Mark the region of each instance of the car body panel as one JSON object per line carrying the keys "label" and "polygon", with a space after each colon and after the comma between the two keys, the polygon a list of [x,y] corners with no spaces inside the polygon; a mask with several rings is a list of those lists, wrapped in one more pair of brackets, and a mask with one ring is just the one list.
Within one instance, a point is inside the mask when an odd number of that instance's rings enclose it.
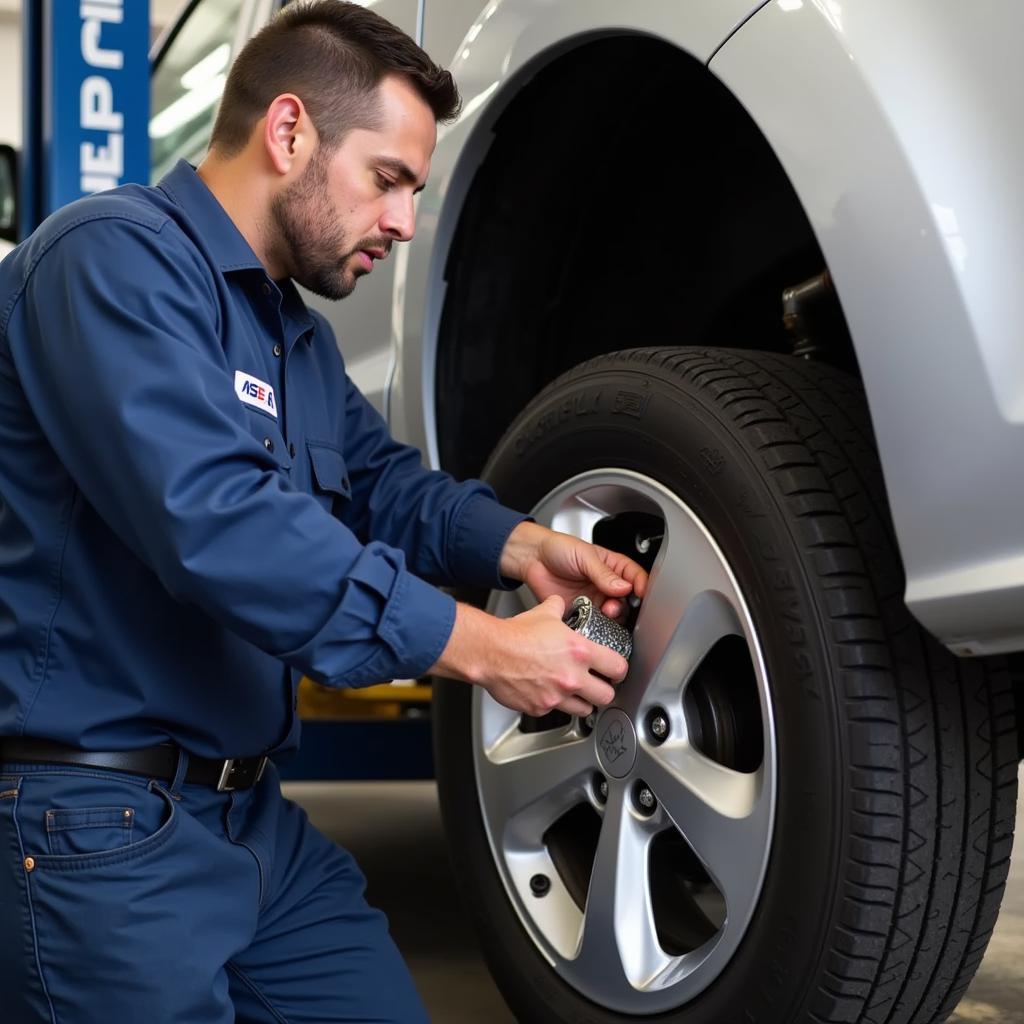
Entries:
{"label": "car body panel", "polygon": [[422,46],[437,63],[447,67],[452,63],[469,29],[480,18],[488,0],[422,0],[424,8]]}
{"label": "car body panel", "polygon": [[1024,533],[1020,525],[1024,494],[1024,347],[1019,340],[1024,314],[1014,276],[1023,263],[1024,207],[1020,187],[1024,150],[1017,107],[1024,90],[1024,69],[1016,52],[1024,27],[1024,8],[992,0],[974,3],[868,0],[775,0],[746,23],[716,55],[709,66],[746,108],[775,150],[809,217],[836,284],[864,379],[907,579],[907,603],[923,625],[960,654],[1024,649]]}
{"label": "car body panel", "polygon": [[[394,376],[389,390],[388,413],[395,435],[422,448],[431,466],[439,463],[435,424],[435,363],[438,333],[445,290],[443,277],[446,258],[473,175],[487,151],[496,119],[522,86],[539,68],[582,42],[603,35],[638,33],[662,37],[700,60],[707,61],[724,40],[761,4],[750,0],[692,0],[679,4],[656,0],[637,0],[627,5],[617,0],[489,0],[466,33],[450,66],[465,100],[459,121],[440,130],[429,183],[420,198],[416,238],[398,253],[394,324],[396,351]],[[449,5],[427,0],[424,37],[431,39],[433,18],[444,18]]]}

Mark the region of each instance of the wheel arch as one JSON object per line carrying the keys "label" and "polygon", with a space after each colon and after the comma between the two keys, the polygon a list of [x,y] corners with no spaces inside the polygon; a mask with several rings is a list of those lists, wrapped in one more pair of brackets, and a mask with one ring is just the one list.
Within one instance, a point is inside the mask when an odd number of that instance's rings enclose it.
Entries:
{"label": "wheel arch", "polygon": [[[787,351],[792,345],[782,320],[782,289],[820,272],[825,264],[807,219],[774,154],[744,110],[698,58],[663,39],[632,31],[583,34],[543,54],[509,87],[494,110],[479,152],[468,145],[458,168],[467,177],[447,244],[434,255],[442,300],[425,376],[428,407],[432,400],[437,462],[458,475],[476,475],[508,423],[544,385],[583,359],[617,349],[684,338],[689,342]],[[839,322],[836,360],[855,370],[844,326]],[[609,66],[631,87],[624,91],[604,73]]]}
{"label": "wheel arch", "polygon": [[637,0],[628,6],[614,0],[489,0],[467,33],[450,66],[465,100],[458,121],[440,129],[427,189],[420,198],[416,239],[397,251],[392,310],[392,361],[386,389],[387,414],[395,435],[422,448],[430,465],[439,465],[436,428],[435,369],[440,322],[445,303],[447,257],[479,165],[489,151],[494,123],[537,73],[580,45],[601,36],[646,35],[664,40],[704,64],[729,35],[767,0],[690,0],[685,4],[667,4],[662,0]]}

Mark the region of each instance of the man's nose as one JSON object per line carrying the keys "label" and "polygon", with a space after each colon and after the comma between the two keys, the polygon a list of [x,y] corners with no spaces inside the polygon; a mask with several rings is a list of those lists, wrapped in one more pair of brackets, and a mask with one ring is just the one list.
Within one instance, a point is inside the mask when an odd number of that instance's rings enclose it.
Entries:
{"label": "man's nose", "polygon": [[380,221],[381,231],[397,241],[407,241],[412,239],[415,229],[415,212],[412,194],[401,197],[396,197],[396,201],[388,205]]}

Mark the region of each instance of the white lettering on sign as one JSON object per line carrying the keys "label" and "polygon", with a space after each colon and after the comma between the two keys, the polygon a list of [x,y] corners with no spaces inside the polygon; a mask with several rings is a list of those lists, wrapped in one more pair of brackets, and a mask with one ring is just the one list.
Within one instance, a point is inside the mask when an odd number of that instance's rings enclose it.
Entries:
{"label": "white lettering on sign", "polygon": [[99,76],[89,76],[83,81],[81,91],[81,126],[86,129],[122,132],[124,120],[123,114],[113,109],[113,88],[106,78]]}
{"label": "white lettering on sign", "polygon": [[[80,147],[80,188],[84,193],[116,187],[124,172],[124,151],[123,114],[114,109],[113,85],[104,75],[90,75],[83,81],[80,92],[80,125],[82,129],[107,132],[106,144],[83,142]],[[124,64],[124,54],[121,50],[103,46],[102,33],[104,24],[120,24],[123,20],[123,0],[83,0],[80,6],[82,56],[88,66],[103,70],[121,70]]]}

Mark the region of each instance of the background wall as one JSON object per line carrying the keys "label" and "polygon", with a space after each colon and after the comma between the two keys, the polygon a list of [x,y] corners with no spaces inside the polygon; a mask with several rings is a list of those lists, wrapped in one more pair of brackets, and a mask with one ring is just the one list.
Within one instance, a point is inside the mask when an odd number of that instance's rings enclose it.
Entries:
{"label": "background wall", "polygon": [[22,134],[21,127],[21,101],[22,93],[21,70],[22,66],[21,51],[21,0],[0,0],[0,98],[0,142],[20,146]]}

